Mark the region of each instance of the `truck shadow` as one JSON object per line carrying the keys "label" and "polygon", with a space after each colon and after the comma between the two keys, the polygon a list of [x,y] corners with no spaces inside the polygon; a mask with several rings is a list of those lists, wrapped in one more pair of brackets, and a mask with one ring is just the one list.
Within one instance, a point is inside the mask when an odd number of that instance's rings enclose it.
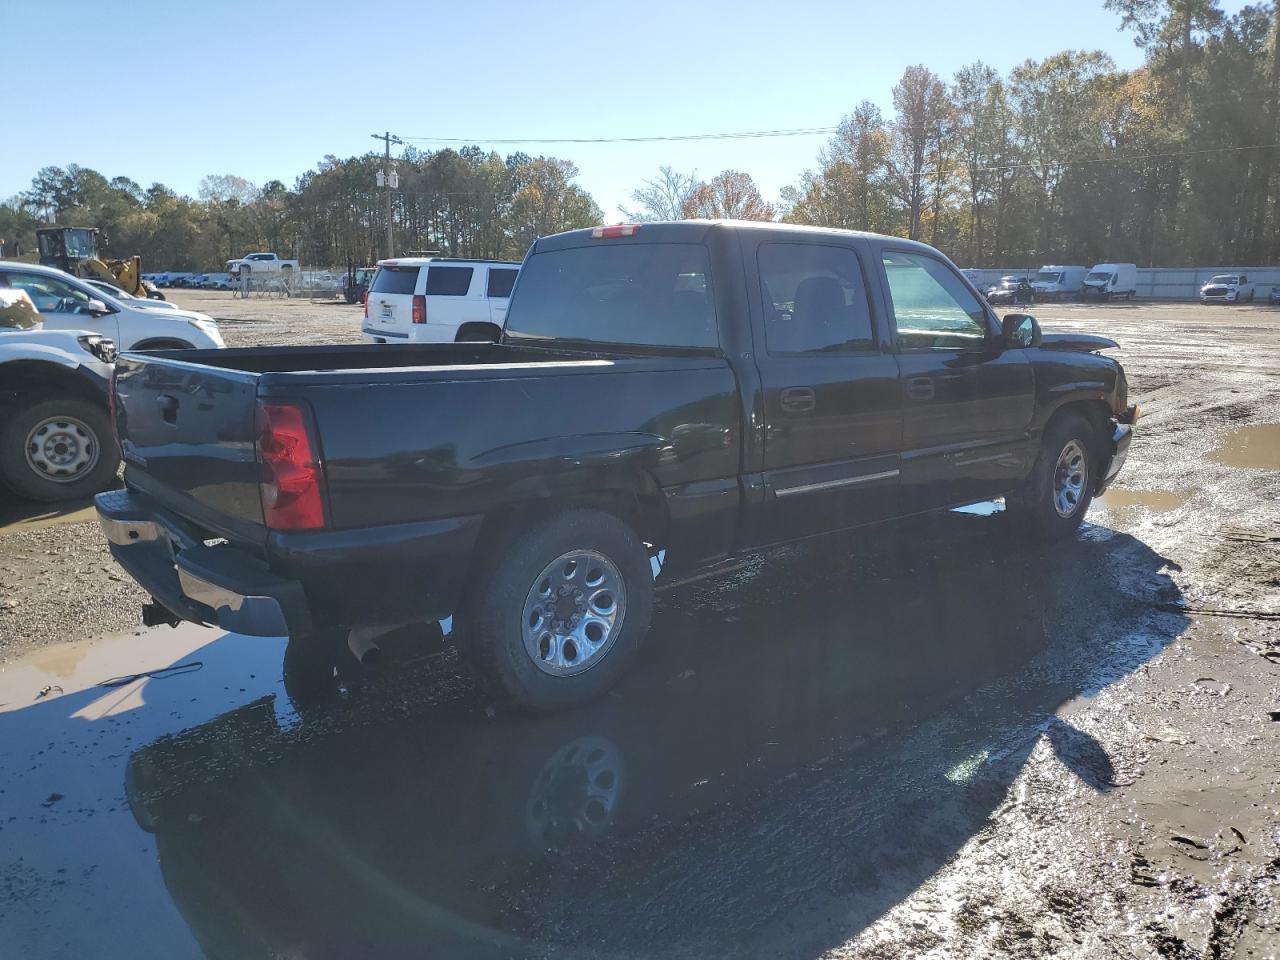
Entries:
{"label": "truck shadow", "polygon": [[125,790],[137,821],[156,838],[165,885],[210,957],[491,956],[810,956],[850,939],[927,880],[989,820],[1032,751],[1042,742],[1088,789],[1110,791],[1121,781],[1106,746],[1057,713],[1064,703],[1127,675],[1182,631],[1185,619],[1152,606],[1178,599],[1164,559],[1131,537],[1093,526],[1072,542],[1035,548],[1002,533],[1002,518],[956,515],[781,551],[732,575],[663,593],[648,646],[632,674],[602,702],[567,714],[537,720],[484,711],[475,695],[453,696],[457,678],[449,656],[388,667],[353,696],[283,726],[269,696],[132,753]]}

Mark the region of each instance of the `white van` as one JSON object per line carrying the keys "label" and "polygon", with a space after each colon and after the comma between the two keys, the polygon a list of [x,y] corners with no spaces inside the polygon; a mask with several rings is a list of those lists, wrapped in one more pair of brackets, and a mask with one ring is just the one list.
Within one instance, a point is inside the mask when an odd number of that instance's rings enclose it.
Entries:
{"label": "white van", "polygon": [[1083,281],[1082,295],[1086,297],[1091,296],[1106,300],[1120,298],[1132,299],[1136,294],[1137,266],[1132,263],[1101,263],[1093,266]]}
{"label": "white van", "polygon": [[498,340],[504,325],[509,298],[521,264],[513,262],[424,257],[381,260],[365,299],[362,332],[365,342],[386,343],[425,342],[490,342]]}
{"label": "white van", "polygon": [[1079,295],[1089,270],[1083,266],[1046,265],[1041,267],[1031,283],[1038,299],[1051,300],[1073,297]]}

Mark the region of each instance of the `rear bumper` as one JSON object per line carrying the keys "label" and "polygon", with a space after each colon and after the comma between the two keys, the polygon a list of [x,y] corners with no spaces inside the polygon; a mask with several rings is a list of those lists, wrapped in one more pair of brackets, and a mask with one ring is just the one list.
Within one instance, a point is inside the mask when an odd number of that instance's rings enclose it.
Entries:
{"label": "rear bumper", "polygon": [[407,343],[454,343],[459,328],[451,324],[431,323],[414,325],[407,333],[403,328],[394,328],[380,329],[379,324],[366,321],[361,328],[363,342],[402,344]]}
{"label": "rear bumper", "polygon": [[177,519],[157,509],[143,497],[129,490],[101,493],[96,499],[98,515],[113,558],[156,600],[176,616],[192,622],[218,626],[229,631],[256,636],[305,636],[312,632],[310,608],[301,583],[274,575],[263,560],[228,545],[208,546]]}
{"label": "rear bumper", "polygon": [[320,626],[392,625],[443,618],[454,613],[483,518],[476,515],[369,528],[269,534],[265,549],[271,561],[230,544],[206,545],[202,533],[137,490],[108,491],[96,498],[98,515],[114,559],[163,606],[182,619],[255,636],[307,636]]}

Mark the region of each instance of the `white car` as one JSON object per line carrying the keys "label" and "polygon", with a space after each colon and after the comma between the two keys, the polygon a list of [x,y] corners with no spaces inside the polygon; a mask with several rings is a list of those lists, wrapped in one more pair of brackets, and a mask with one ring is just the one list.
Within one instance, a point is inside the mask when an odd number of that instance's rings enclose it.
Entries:
{"label": "white car", "polygon": [[82,278],[84,283],[107,295],[116,299],[128,300],[131,306],[138,307],[165,310],[175,310],[180,308],[169,301],[138,297],[123,290],[106,281],[92,278]]}
{"label": "white car", "polygon": [[1200,290],[1200,299],[1201,303],[1218,302],[1252,302],[1256,294],[1255,285],[1249,282],[1245,274],[1225,274],[1212,277]]}
{"label": "white car", "polygon": [[194,348],[220,348],[226,346],[215,322],[204,314],[159,305],[158,301],[119,298],[55,268],[9,261],[0,261],[0,288],[25,290],[39,311],[45,330],[68,329],[85,330],[112,339],[120,350]]}
{"label": "white car", "polygon": [[520,263],[428,257],[381,260],[365,299],[362,332],[364,341],[379,343],[435,342],[496,342],[505,323],[508,301],[520,269]]}

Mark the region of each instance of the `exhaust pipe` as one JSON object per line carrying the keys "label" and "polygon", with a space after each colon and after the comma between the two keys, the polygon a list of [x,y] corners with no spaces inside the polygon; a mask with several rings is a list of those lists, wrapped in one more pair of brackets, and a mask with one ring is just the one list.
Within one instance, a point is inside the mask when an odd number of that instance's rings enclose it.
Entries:
{"label": "exhaust pipe", "polygon": [[145,626],[150,627],[165,624],[176,628],[181,622],[181,618],[177,617],[166,607],[154,599],[142,606],[142,621]]}
{"label": "exhaust pipe", "polygon": [[351,630],[348,637],[348,647],[351,653],[362,666],[371,666],[376,663],[380,655],[380,648],[375,641],[377,637],[389,632],[392,628],[380,627],[358,627]]}

